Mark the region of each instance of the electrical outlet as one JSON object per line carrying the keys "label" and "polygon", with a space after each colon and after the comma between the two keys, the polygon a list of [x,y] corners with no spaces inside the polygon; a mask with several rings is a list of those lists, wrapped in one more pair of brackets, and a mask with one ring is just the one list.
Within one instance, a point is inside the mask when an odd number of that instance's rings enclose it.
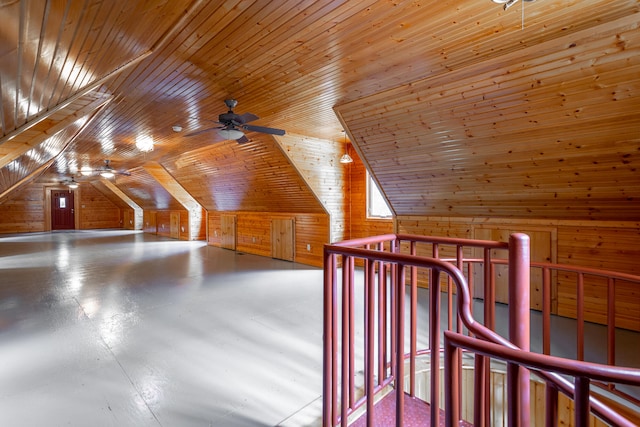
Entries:
{"label": "electrical outlet", "polygon": [[311,245],[309,244],[307,244],[307,251],[311,251]]}
{"label": "electrical outlet", "polygon": [[252,237],[252,243],[256,243],[256,237]]}
{"label": "electrical outlet", "polygon": [[218,234],[217,230],[214,230],[214,237],[217,237],[218,235]]}

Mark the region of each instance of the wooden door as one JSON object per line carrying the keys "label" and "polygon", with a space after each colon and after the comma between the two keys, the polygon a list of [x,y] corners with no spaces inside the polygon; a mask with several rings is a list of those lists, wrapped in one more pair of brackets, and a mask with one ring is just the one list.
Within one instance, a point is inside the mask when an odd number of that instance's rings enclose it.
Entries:
{"label": "wooden door", "polygon": [[144,211],[143,215],[144,219],[144,231],[148,233],[157,234],[157,213],[154,211]]}
{"label": "wooden door", "polygon": [[170,237],[175,239],[179,239],[180,237],[180,213],[178,212],[171,212],[170,215]]}
{"label": "wooden door", "polygon": [[235,215],[221,215],[221,247],[227,249],[236,250],[236,223],[237,219]]}
{"label": "wooden door", "polygon": [[294,261],[295,235],[294,236],[295,222],[293,218],[286,218],[284,219],[273,219],[271,223],[271,235],[272,257],[275,258],[290,261]]}
{"label": "wooden door", "polygon": [[56,230],[75,229],[74,202],[74,192],[67,190],[53,190],[51,200],[51,226],[52,230]]}

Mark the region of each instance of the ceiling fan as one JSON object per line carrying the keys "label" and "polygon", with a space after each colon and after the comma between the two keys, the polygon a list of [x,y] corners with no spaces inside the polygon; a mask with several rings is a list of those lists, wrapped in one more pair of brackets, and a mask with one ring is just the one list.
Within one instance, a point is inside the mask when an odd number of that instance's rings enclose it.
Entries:
{"label": "ceiling fan", "polygon": [[99,168],[95,169],[84,167],[80,170],[80,174],[84,176],[99,175],[105,178],[111,178],[117,174],[120,175],[130,176],[131,174],[126,171],[120,171],[115,169],[111,167],[110,160],[105,160],[104,165]]}
{"label": "ceiling fan", "polygon": [[218,120],[213,122],[220,124],[218,126],[189,133],[185,136],[193,136],[216,129],[218,134],[225,139],[233,139],[240,143],[245,143],[250,140],[244,134],[243,130],[258,132],[275,135],[284,135],[286,131],[279,129],[266,127],[247,124],[260,118],[252,113],[245,113],[241,115],[237,114],[233,111],[237,104],[237,100],[233,99],[228,99],[224,101],[229,110],[225,113],[219,115]]}
{"label": "ceiling fan", "polygon": [[76,181],[74,176],[71,176],[71,178],[67,178],[59,182],[62,184],[69,187],[71,189],[75,189],[79,187],[79,183]]}

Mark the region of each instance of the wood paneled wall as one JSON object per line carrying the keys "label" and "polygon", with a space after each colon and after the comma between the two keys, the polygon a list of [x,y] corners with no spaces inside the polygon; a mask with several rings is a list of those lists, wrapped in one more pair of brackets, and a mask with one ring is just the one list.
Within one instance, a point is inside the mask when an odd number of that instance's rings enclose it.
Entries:
{"label": "wood paneled wall", "polygon": [[272,257],[271,226],[272,219],[293,219],[295,226],[294,234],[295,238],[294,261],[299,263],[321,267],[322,261],[323,245],[328,242],[329,232],[329,218],[328,214],[246,212],[209,212],[208,219],[208,244],[215,246],[222,247],[222,232],[221,215],[235,215],[237,219],[236,228],[236,251],[244,252],[268,257]]}
{"label": "wood paneled wall", "polygon": [[349,235],[351,213],[349,200],[351,192],[350,185],[350,165],[340,164],[339,159],[350,146],[344,139],[339,141],[331,141],[299,135],[288,134],[274,139],[281,145],[283,151],[311,189],[324,208],[330,213],[331,219],[330,242],[345,240]]}
{"label": "wood paneled wall", "polygon": [[[170,210],[166,211],[145,211],[145,218],[144,222],[145,226],[144,230],[162,236],[182,240],[190,240],[189,223],[189,212],[186,210]],[[155,231],[153,226],[155,220]]]}
{"label": "wood paneled wall", "polygon": [[[201,149],[188,152],[167,160],[162,164],[166,169],[196,200],[208,212],[223,211],[292,212],[325,213],[324,209],[305,181],[294,167],[271,135],[259,134],[251,134],[251,141],[241,145],[234,141],[218,142]],[[185,138],[186,144],[200,136]]]}
{"label": "wood paneled wall", "polygon": [[119,228],[124,228],[124,214],[122,210],[93,186],[83,182],[76,193],[80,195],[80,212],[79,225],[80,229],[96,229]]}
{"label": "wood paneled wall", "polygon": [[181,226],[181,230],[184,229],[181,235],[181,239],[188,240],[206,240],[207,215],[205,209],[201,208],[188,211],[188,215],[181,215],[180,220]]}
{"label": "wood paneled wall", "polygon": [[[640,275],[640,264],[632,261],[640,258],[640,248],[637,244],[640,233],[640,223],[554,220],[506,219],[400,216],[397,220],[398,232],[402,233],[469,238],[493,237],[502,233],[502,241],[513,230],[531,235],[531,249],[532,259],[541,261],[550,256],[550,261],[623,272]],[[616,326],[640,331],[640,289],[628,283],[618,282],[616,289],[616,301],[617,309]],[[575,277],[559,274],[553,284],[553,291],[556,298],[553,305],[555,312],[561,316],[576,317],[576,300]],[[586,320],[599,323],[606,323],[604,311],[605,291],[604,284],[585,280]],[[532,275],[532,289],[533,295],[539,292],[540,283]],[[488,236],[485,230],[492,230]]]}
{"label": "wood paneled wall", "polygon": [[171,211],[158,211],[156,213],[157,235],[167,237],[171,237]]}
{"label": "wood paneled wall", "polygon": [[42,185],[33,183],[26,186],[21,190],[11,195],[12,197],[3,201],[0,205],[0,233],[13,233],[36,232],[44,231],[44,190]]}
{"label": "wood paneled wall", "polygon": [[182,210],[159,211],[149,210],[145,210],[143,214],[143,231],[146,233],[155,234],[181,240],[206,240],[206,212],[203,210],[195,215],[184,209]]}
{"label": "wood paneled wall", "polygon": [[[26,186],[0,205],[0,233],[42,232],[47,229],[46,207],[45,205],[47,186],[40,183],[33,183]],[[75,190],[76,196],[80,198],[76,214],[78,218],[77,224],[79,229],[121,228],[123,224],[124,211],[117,206],[94,187],[86,183],[81,183],[79,189]]]}

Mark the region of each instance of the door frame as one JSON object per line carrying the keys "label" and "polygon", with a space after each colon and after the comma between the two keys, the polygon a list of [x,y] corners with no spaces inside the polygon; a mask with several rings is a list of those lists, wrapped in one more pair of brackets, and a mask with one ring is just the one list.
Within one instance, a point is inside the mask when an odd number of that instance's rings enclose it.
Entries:
{"label": "door frame", "polygon": [[74,229],[76,230],[80,229],[80,223],[79,219],[80,215],[80,199],[81,193],[80,188],[74,189],[69,189],[68,187],[60,185],[55,185],[53,186],[45,186],[44,191],[45,192],[44,197],[44,231],[52,231],[52,212],[51,208],[52,196],[52,191],[56,191],[65,190],[74,193]]}

